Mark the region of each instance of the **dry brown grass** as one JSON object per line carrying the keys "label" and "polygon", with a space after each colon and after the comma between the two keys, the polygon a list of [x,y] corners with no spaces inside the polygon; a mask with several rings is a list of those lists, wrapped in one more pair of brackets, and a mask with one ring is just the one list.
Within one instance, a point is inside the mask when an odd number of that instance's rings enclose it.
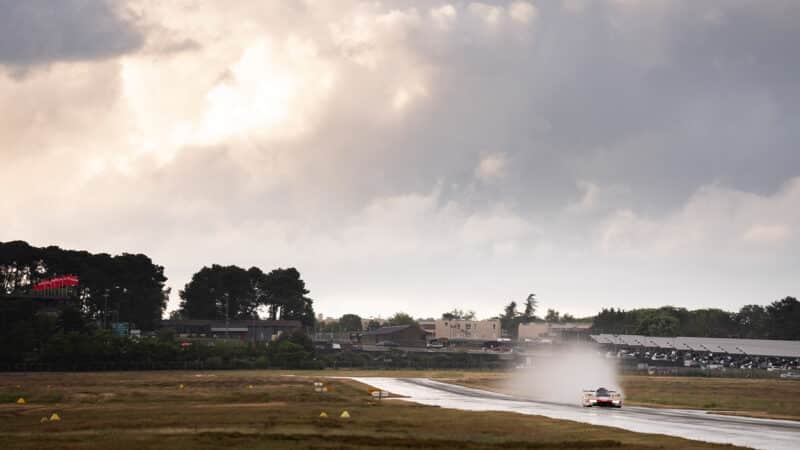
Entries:
{"label": "dry brown grass", "polygon": [[[6,401],[0,408],[0,448],[27,449],[132,449],[298,448],[327,449],[389,448],[451,448],[472,449],[529,448],[624,448],[708,449],[724,447],[675,438],[640,434],[573,422],[509,413],[470,412],[424,406],[398,401],[373,402],[365,386],[348,380],[330,380],[331,392],[319,394],[312,391],[313,375],[289,376],[284,372],[246,371],[204,373],[178,372],[75,373],[65,374],[0,374],[0,393]],[[40,423],[40,418],[58,412],[63,421]],[[28,401],[25,406],[12,403],[21,394]],[[337,416],[345,409],[353,417],[347,421]],[[331,416],[327,420],[317,417],[324,410]]]}

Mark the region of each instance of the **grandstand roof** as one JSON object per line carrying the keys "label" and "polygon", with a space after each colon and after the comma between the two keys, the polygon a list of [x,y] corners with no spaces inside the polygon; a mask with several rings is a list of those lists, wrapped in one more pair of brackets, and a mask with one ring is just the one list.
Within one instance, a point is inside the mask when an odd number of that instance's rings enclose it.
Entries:
{"label": "grandstand roof", "polygon": [[749,339],[711,338],[697,337],[655,337],[639,335],[596,334],[590,336],[596,343],[629,346],[639,346],[675,350],[735,354],[743,354],[761,356],[774,356],[800,358],[800,341]]}

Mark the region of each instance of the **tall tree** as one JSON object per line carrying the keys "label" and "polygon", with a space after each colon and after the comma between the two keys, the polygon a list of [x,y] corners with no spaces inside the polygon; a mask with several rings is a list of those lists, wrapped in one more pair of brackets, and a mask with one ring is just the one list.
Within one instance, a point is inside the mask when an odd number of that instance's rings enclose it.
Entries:
{"label": "tall tree", "polygon": [[512,338],[515,338],[517,335],[518,322],[519,314],[517,310],[517,304],[515,301],[511,301],[504,309],[504,313],[500,317],[501,324],[501,328],[506,331],[507,335]]}
{"label": "tall tree", "polygon": [[522,315],[522,322],[527,323],[532,321],[536,319],[535,313],[538,305],[538,302],[535,297],[535,294],[531,293],[526,299],[525,303],[525,307],[524,311]]}
{"label": "tall tree", "polygon": [[182,300],[181,305],[181,315],[188,319],[209,319],[222,320],[227,317],[232,320],[257,318],[258,303],[249,272],[237,266],[227,266],[213,265],[209,267],[204,267],[192,276],[191,280],[179,294]]}
{"label": "tall tree", "polygon": [[313,300],[306,296],[309,292],[297,269],[292,267],[286,269],[280,268],[270,271],[260,282],[260,287],[265,293],[265,303],[270,319],[299,320],[307,327],[313,327],[315,320],[313,308]]}
{"label": "tall tree", "polygon": [[344,314],[339,320],[339,324],[342,330],[346,332],[358,332],[362,331],[362,318],[355,314]]}
{"label": "tall tree", "polygon": [[411,316],[403,312],[398,312],[392,316],[387,320],[388,324],[392,326],[401,325],[411,325],[416,323],[415,319]]}
{"label": "tall tree", "polygon": [[766,307],[766,311],[769,319],[769,329],[770,337],[776,339],[800,340],[800,303],[795,297],[788,297],[774,302]]}
{"label": "tall tree", "polygon": [[[769,316],[765,308],[759,305],[744,305],[734,317],[737,328],[737,336],[744,338],[758,338],[766,336],[769,329]],[[800,326],[800,323],[796,325]]]}

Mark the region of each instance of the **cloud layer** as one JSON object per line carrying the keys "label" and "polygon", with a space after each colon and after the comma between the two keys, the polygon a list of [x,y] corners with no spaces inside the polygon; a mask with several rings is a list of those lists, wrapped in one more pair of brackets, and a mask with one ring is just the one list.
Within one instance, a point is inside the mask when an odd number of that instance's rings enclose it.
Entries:
{"label": "cloud layer", "polygon": [[537,292],[544,307],[588,315],[603,306],[738,306],[798,293],[800,182],[800,59],[792,44],[800,40],[800,9],[795,2],[507,2],[248,2],[205,3],[138,0],[127,4],[99,2],[12,2],[0,31],[0,107],[5,113],[0,128],[0,188],[0,207],[6,214],[0,240],[18,239],[100,251],[142,251],[164,265],[176,292],[201,265],[215,263],[270,267],[296,265],[306,278],[320,312],[383,315],[399,310],[430,317],[457,306],[487,316],[498,313],[505,302]]}

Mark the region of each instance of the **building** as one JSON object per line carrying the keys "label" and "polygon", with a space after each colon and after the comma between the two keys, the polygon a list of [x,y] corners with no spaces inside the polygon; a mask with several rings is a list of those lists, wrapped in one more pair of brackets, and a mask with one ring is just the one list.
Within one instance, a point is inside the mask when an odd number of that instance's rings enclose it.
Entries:
{"label": "building", "polygon": [[520,323],[518,329],[518,341],[534,341],[544,339],[563,341],[588,340],[591,327],[591,323],[561,323],[539,322],[532,322],[528,323]]}
{"label": "building", "polygon": [[405,325],[383,327],[373,330],[361,333],[360,341],[362,345],[375,345],[394,346],[417,347],[424,347],[427,343],[427,333],[417,324]]}
{"label": "building", "polygon": [[436,320],[420,320],[417,322],[419,325],[428,335],[431,338],[435,337],[436,325]]}
{"label": "building", "polygon": [[549,334],[550,324],[545,322],[531,322],[527,323],[520,323],[518,327],[518,341],[546,339],[549,338]]}
{"label": "building", "polygon": [[435,339],[462,340],[476,340],[491,341],[500,339],[502,336],[501,324],[499,319],[481,320],[440,319],[435,321]]}
{"label": "building", "polygon": [[167,320],[161,321],[161,329],[173,329],[177,337],[194,338],[225,338],[257,342],[266,342],[276,339],[281,333],[294,331],[302,329],[302,325],[299,321],[289,320],[254,320],[232,320],[227,323],[223,320]]}
{"label": "building", "polygon": [[551,325],[549,334],[553,339],[560,341],[590,341],[590,336],[592,324],[590,323],[557,323]]}

